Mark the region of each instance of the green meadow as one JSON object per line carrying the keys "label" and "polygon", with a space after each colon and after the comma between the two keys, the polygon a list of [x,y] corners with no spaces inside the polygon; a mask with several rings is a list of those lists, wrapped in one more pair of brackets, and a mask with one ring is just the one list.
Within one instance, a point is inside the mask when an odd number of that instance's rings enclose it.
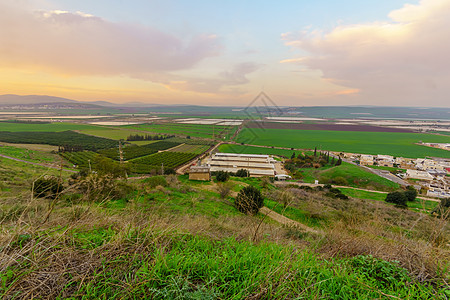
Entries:
{"label": "green meadow", "polygon": [[40,131],[47,132],[55,132],[71,130],[79,130],[99,128],[99,126],[84,124],[60,122],[37,124],[16,123],[0,122],[0,131],[21,132],[31,131],[36,132]]}
{"label": "green meadow", "polygon": [[324,150],[369,154],[386,154],[411,158],[431,156],[450,158],[450,151],[416,145],[414,144],[421,141],[426,142],[450,143],[450,137],[427,134],[415,133],[364,132],[336,131],[308,130],[278,129],[244,128],[237,138],[237,142],[259,145],[314,149],[314,147]]}

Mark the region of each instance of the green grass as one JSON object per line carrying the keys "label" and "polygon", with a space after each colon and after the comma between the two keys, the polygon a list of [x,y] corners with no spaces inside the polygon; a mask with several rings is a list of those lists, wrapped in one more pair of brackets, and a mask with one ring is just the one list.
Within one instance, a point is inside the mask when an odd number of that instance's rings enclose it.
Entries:
{"label": "green grass", "polygon": [[41,163],[52,163],[58,160],[58,155],[42,151],[30,150],[24,148],[20,148],[11,146],[0,146],[0,154],[32,162]]}
{"label": "green grass", "polygon": [[[381,193],[373,192],[358,190],[350,188],[339,188],[344,194],[350,197],[361,199],[373,200],[378,201],[385,201],[387,193]],[[417,198],[413,201],[407,203],[408,207],[412,209],[416,209],[421,211],[424,210],[429,212],[433,210],[438,204],[438,202],[426,200],[421,199]],[[390,203],[386,203],[390,205]]]}
{"label": "green grass", "polygon": [[[127,137],[138,133],[140,133],[135,130],[123,129],[124,128],[114,127],[101,127],[99,126],[95,128],[88,128],[80,130],[80,132],[85,134],[97,136],[111,139],[118,140],[122,139],[126,141]],[[145,141],[146,143],[150,143],[152,141]],[[132,142],[130,143],[134,143],[136,142]]]}
{"label": "green grass", "polygon": [[321,222],[314,218],[309,217],[307,213],[298,208],[290,206],[284,208],[283,205],[273,200],[265,199],[264,202],[265,206],[271,209],[280,214],[298,222],[306,225],[310,227],[321,227]]}
{"label": "green grass", "polygon": [[311,168],[299,169],[303,176],[302,181],[312,183],[317,179],[321,183],[335,183],[332,181],[338,177],[344,178],[346,182],[344,185],[355,187],[373,189],[385,191],[391,191],[399,188],[398,184],[382,177],[367,171],[360,167],[344,162],[343,161],[342,165],[329,168],[317,168],[319,169]]}
{"label": "green grass", "polygon": [[324,150],[369,154],[386,154],[411,158],[431,156],[450,158],[450,152],[445,150],[427,147],[413,144],[420,141],[427,142],[450,143],[450,137],[429,134],[413,133],[359,132],[335,131],[309,130],[275,129],[245,128],[240,132],[236,142],[242,142],[250,144],[299,148],[314,149],[314,147]]}

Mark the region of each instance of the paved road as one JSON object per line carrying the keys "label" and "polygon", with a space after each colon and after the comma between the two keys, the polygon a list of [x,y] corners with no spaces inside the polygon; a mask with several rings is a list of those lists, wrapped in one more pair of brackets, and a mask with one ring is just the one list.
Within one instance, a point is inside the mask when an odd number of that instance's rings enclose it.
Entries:
{"label": "paved road", "polygon": [[[60,169],[60,167],[54,165],[50,165],[46,164],[32,162],[16,158],[0,154],[0,158],[1,157],[8,159],[25,163],[35,165],[44,167],[54,169]],[[76,173],[78,171],[67,169],[61,169],[64,171]]]}

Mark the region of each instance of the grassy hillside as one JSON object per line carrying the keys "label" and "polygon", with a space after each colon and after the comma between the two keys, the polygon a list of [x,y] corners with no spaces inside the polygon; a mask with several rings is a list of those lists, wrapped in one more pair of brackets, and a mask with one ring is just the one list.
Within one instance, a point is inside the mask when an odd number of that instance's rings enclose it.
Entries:
{"label": "grassy hillside", "polygon": [[318,130],[271,129],[251,128],[253,129],[244,128],[240,133],[236,141],[251,144],[260,145],[314,149],[314,147],[324,150],[349,152],[353,153],[376,154],[386,154],[414,158],[419,157],[432,156],[450,158],[450,152],[445,150],[416,145],[419,141],[427,142],[450,143],[450,137],[429,134],[409,133],[373,132],[330,131]]}
{"label": "grassy hillside", "polygon": [[[234,299],[253,298],[266,299],[295,298],[362,299],[389,298],[444,299],[449,296],[444,280],[448,280],[449,256],[448,247],[449,235],[447,222],[427,215],[400,209],[383,203],[354,199],[346,200],[330,198],[322,191],[274,187],[263,179],[245,179],[233,178],[229,183],[232,193],[222,198],[218,192],[220,187],[217,183],[189,181],[186,176],[158,176],[131,181],[109,179],[96,174],[64,180],[65,191],[54,200],[30,197],[29,185],[41,174],[29,171],[23,164],[14,168],[19,178],[27,177],[10,197],[1,196],[0,271],[1,275],[0,298],[34,298],[132,299],[141,298],[166,299]],[[316,232],[306,232],[298,228],[286,226],[260,214],[255,216],[241,214],[233,206],[235,193],[248,184],[257,186],[265,195],[265,204],[299,222],[315,228]],[[19,176],[20,167],[27,173]]]}

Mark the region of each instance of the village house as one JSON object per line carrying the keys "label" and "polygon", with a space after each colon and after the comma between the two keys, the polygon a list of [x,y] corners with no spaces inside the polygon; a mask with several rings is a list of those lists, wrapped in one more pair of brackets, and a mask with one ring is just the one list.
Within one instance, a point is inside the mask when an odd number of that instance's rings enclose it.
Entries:
{"label": "village house", "polygon": [[406,178],[416,179],[430,181],[434,179],[434,178],[432,175],[425,171],[415,170],[408,169],[406,172]]}
{"label": "village house", "polygon": [[382,166],[389,167],[393,167],[395,162],[394,157],[389,155],[377,155],[376,160],[377,165]]}
{"label": "village house", "polygon": [[360,164],[363,165],[373,165],[374,163],[374,159],[372,155],[361,155],[360,158]]}
{"label": "village house", "polygon": [[189,170],[189,179],[192,180],[209,181],[211,180],[211,176],[210,167],[206,166],[191,166]]}

